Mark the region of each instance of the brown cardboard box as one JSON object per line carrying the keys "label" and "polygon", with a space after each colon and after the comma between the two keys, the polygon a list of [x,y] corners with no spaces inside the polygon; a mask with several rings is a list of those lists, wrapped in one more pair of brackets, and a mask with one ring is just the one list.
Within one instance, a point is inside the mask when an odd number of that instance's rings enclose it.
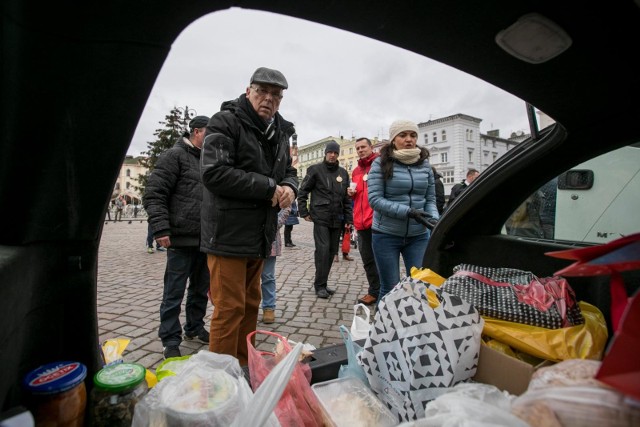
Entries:
{"label": "brown cardboard box", "polygon": [[499,390],[507,391],[512,394],[519,395],[526,391],[532,375],[535,371],[541,367],[550,365],[552,362],[545,361],[536,366],[533,366],[520,360],[493,349],[485,345],[481,345],[478,366],[473,380],[479,382],[496,386]]}

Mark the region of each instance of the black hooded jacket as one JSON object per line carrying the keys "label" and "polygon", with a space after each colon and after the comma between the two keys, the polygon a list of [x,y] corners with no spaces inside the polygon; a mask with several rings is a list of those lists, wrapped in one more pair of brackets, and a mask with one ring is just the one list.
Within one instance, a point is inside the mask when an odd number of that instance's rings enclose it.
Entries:
{"label": "black hooded jacket", "polygon": [[271,207],[271,199],[278,185],[291,187],[297,195],[298,188],[297,172],[291,163],[289,140],[295,131],[292,123],[285,120],[277,112],[274,123],[276,130],[271,140],[264,135],[267,125],[257,114],[243,93],[238,99],[223,103],[221,110],[212,117],[208,124],[201,157],[201,175],[204,188],[202,211],[201,251],[217,255],[254,258],[268,258],[277,230],[277,215],[280,207]]}

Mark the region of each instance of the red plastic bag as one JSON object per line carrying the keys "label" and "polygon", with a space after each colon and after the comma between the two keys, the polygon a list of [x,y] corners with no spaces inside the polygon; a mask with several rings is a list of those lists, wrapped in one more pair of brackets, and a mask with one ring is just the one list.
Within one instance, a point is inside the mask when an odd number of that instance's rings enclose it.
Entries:
{"label": "red plastic bag", "polygon": [[350,251],[351,245],[351,232],[349,226],[345,227],[342,244],[342,253],[347,255]]}
{"label": "red plastic bag", "polygon": [[[311,370],[308,365],[298,362],[296,367],[283,394],[274,411],[280,423],[284,427],[310,426],[310,427],[330,425],[330,422],[325,422],[325,415],[320,403],[310,385]],[[269,373],[292,349],[286,338],[272,332],[259,330],[247,334],[248,359],[251,387],[255,392]],[[256,349],[252,344],[252,337],[259,334],[272,336],[279,340],[279,348],[283,349],[282,353],[273,353]]]}

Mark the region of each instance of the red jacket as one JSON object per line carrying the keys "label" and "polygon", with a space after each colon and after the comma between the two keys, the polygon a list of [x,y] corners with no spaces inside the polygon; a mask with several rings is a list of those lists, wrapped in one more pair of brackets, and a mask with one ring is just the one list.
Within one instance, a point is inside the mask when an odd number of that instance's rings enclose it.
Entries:
{"label": "red jacket", "polygon": [[373,211],[368,202],[368,184],[364,177],[369,173],[372,163],[379,155],[376,153],[372,153],[368,158],[358,160],[358,166],[352,171],[352,182],[357,183],[356,192],[353,198],[354,202],[353,211],[353,223],[356,230],[363,230],[372,228]]}

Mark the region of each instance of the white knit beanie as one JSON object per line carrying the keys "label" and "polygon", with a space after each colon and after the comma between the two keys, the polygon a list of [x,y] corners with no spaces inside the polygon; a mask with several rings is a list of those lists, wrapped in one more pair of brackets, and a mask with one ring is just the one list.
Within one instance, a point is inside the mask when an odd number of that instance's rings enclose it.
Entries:
{"label": "white knit beanie", "polygon": [[418,133],[418,126],[414,122],[407,120],[395,120],[391,125],[389,129],[389,142],[392,142],[396,136],[400,133],[404,131],[413,131]]}

